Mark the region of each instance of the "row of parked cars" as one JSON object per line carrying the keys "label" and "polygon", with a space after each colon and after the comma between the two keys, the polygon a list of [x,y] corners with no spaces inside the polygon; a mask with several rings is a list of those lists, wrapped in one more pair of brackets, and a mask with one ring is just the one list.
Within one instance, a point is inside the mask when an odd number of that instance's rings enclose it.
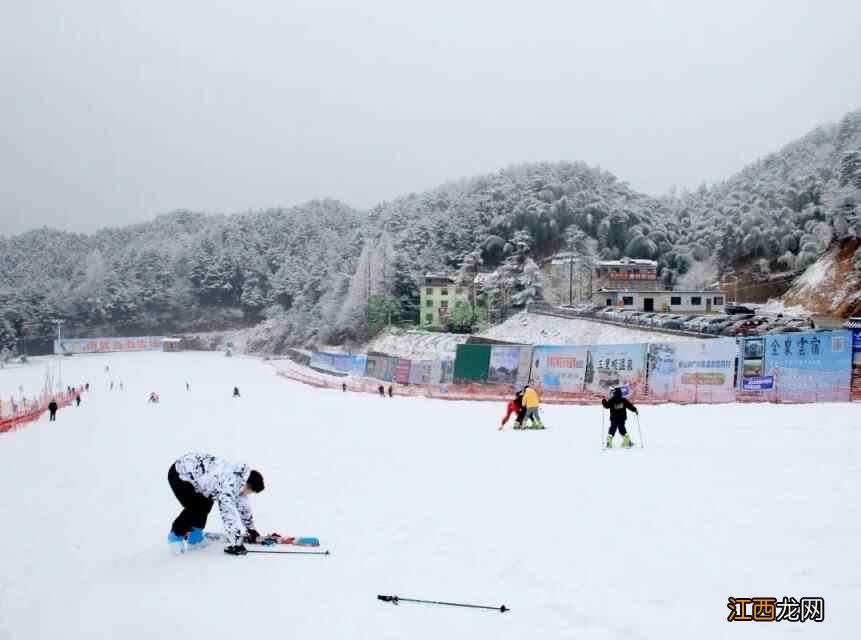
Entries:
{"label": "row of parked cars", "polygon": [[727,308],[726,313],[716,314],[683,314],[621,310],[614,307],[594,308],[583,312],[597,318],[636,325],[722,336],[746,336],[805,331],[815,327],[811,319],[806,317],[758,314],[755,310],[741,306]]}

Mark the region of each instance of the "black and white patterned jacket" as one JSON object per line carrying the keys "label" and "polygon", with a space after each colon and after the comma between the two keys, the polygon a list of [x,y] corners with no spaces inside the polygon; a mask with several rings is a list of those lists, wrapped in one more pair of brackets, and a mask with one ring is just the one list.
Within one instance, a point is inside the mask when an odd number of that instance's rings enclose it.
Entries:
{"label": "black and white patterned jacket", "polygon": [[233,464],[209,454],[189,453],[179,458],[174,464],[180,479],[192,484],[196,492],[217,502],[226,531],[228,543],[232,545],[241,544],[244,531],[255,527],[248,497],[239,493],[247,482],[251,470],[246,464]]}

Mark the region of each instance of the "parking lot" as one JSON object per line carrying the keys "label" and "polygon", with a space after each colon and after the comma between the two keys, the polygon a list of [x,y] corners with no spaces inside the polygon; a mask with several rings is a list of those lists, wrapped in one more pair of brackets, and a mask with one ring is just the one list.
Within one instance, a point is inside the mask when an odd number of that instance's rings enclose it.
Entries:
{"label": "parking lot", "polygon": [[791,315],[780,313],[758,313],[755,306],[739,305],[728,305],[725,313],[694,314],[688,313],[681,314],[669,312],[646,312],[620,309],[616,307],[600,307],[587,303],[565,308],[567,312],[573,312],[577,316],[669,331],[676,331],[713,337],[734,337],[799,332],[817,328],[816,322],[808,315]]}

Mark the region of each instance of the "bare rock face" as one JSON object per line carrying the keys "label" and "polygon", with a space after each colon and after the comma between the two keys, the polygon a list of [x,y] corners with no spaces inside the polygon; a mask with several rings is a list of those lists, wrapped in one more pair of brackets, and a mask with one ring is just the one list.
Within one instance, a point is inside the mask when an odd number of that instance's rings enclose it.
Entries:
{"label": "bare rock face", "polygon": [[836,243],[801,275],[783,297],[785,305],[801,305],[811,313],[844,317],[859,315],[861,311],[861,274],[855,265],[855,255],[861,245],[861,239],[852,239]]}

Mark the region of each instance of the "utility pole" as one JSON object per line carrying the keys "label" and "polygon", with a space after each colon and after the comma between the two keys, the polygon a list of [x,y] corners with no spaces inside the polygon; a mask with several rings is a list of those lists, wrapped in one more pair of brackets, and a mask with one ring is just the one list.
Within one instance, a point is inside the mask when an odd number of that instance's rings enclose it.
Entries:
{"label": "utility pole", "polygon": [[573,306],[573,252],[569,251],[569,257],[568,255],[569,265],[569,306]]}

